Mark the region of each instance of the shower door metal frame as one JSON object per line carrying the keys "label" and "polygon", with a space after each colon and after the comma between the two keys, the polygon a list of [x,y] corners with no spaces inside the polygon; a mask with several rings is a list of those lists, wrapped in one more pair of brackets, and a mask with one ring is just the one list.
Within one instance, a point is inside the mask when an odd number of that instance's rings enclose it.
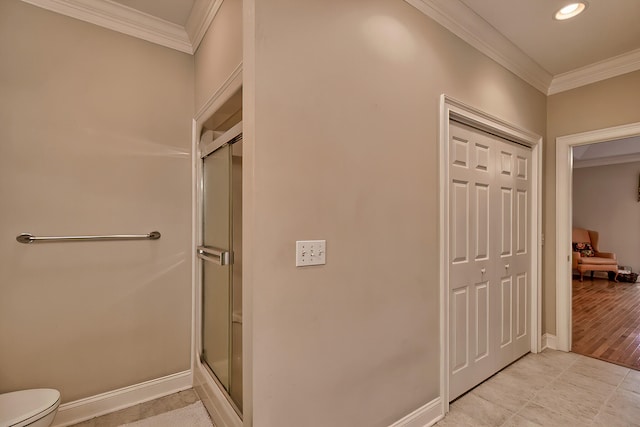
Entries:
{"label": "shower door metal frame", "polygon": [[[216,248],[210,248],[203,245],[204,215],[204,159],[226,145],[231,145],[242,138],[242,122],[239,122],[209,144],[203,146],[197,141],[196,146],[196,180],[197,184],[195,236],[196,250],[195,267],[195,286],[197,290],[195,297],[196,308],[195,343],[196,358],[201,368],[205,370],[218,388],[221,395],[230,406],[235,414],[242,420],[242,412],[232,399],[230,393],[221,382],[210,366],[203,360],[203,335],[204,331],[202,327],[203,315],[203,261],[213,261],[220,265],[231,265],[233,261],[233,254]],[[231,364],[231,356],[228,363]]]}
{"label": "shower door metal frame", "polygon": [[[192,247],[194,251],[192,258],[192,301],[193,313],[192,317],[191,358],[192,383],[205,404],[208,408],[214,423],[231,427],[241,427],[243,423],[242,418],[232,404],[227,394],[219,385],[204,363],[200,363],[199,356],[202,349],[201,329],[202,309],[202,293],[200,288],[201,278],[201,260],[196,256],[195,249],[202,244],[202,222],[201,205],[202,189],[201,185],[202,167],[200,152],[200,137],[205,122],[233,96],[242,90],[242,64],[240,64],[223,84],[204,104],[201,110],[197,112],[192,123],[192,150],[191,154],[192,174]],[[243,406],[247,407],[247,400],[246,395],[243,399]],[[245,352],[243,358],[248,357]]]}
{"label": "shower door metal frame", "polygon": [[[232,427],[243,427],[243,421],[200,361],[199,354],[201,347],[201,322],[202,314],[200,280],[200,261],[195,254],[195,248],[202,243],[200,226],[201,222],[200,206],[201,188],[200,190],[201,160],[199,146],[201,134],[205,123],[233,97],[242,91],[243,81],[243,65],[241,62],[228,76],[224,82],[203,101],[192,122],[191,175],[192,236],[191,240],[192,294],[192,306],[191,369],[193,378],[192,384],[208,409],[214,424]],[[245,394],[243,398],[243,404],[245,411],[251,407],[251,397]],[[250,355],[243,351],[244,364],[249,363]],[[243,323],[243,333],[248,327],[246,317]],[[245,381],[249,378],[244,371]]]}

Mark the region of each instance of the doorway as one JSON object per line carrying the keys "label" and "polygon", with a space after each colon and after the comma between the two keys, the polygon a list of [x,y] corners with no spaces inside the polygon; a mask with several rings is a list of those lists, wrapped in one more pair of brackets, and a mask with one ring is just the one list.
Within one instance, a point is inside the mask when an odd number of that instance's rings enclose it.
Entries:
{"label": "doorway", "polygon": [[572,241],[571,237],[573,213],[572,202],[574,198],[572,182],[573,178],[573,149],[582,149],[586,146],[591,144],[640,136],[640,123],[631,124],[560,137],[556,139],[556,225],[557,229],[556,238],[556,284],[564,284],[564,286],[556,286],[557,349],[565,351],[571,351],[573,338],[572,333],[573,318],[572,313],[572,300],[574,296],[572,290]]}
{"label": "doorway", "polygon": [[[539,351],[540,337],[540,219],[541,137],[443,95],[441,99],[440,172],[441,322],[441,400],[443,412],[447,412],[450,401],[526,353]],[[459,134],[461,130],[470,134],[469,138]],[[483,174],[494,177],[484,182]],[[469,176],[457,176],[464,169]],[[472,143],[458,143],[466,139]]]}

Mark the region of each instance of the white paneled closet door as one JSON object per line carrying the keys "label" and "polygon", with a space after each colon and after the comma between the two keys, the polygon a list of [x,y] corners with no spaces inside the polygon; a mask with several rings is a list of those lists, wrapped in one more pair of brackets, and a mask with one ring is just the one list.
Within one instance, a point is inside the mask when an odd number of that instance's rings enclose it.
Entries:
{"label": "white paneled closet door", "polygon": [[530,223],[531,191],[531,150],[525,147],[463,124],[451,121],[449,148],[449,308],[449,400],[454,399],[528,352],[530,348]]}

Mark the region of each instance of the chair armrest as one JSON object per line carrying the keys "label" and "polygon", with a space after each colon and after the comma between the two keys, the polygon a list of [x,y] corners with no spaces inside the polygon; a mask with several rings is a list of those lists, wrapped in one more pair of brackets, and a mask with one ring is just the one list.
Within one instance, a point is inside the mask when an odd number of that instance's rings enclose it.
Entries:
{"label": "chair armrest", "polygon": [[605,258],[616,259],[616,255],[615,253],[601,252],[596,252],[596,256],[603,258]]}
{"label": "chair armrest", "polygon": [[575,252],[574,250],[572,258],[572,267],[573,269],[577,269],[578,263],[578,261],[581,257],[581,253],[579,252]]}

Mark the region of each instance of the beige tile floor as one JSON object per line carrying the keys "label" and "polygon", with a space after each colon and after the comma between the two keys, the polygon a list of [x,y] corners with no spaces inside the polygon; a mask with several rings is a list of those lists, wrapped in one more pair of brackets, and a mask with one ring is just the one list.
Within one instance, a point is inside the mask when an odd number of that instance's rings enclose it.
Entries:
{"label": "beige tile floor", "polygon": [[[455,401],[450,406],[450,411],[444,419],[437,423],[436,427],[479,427],[483,426],[520,427],[550,426],[565,427],[583,426],[606,427],[640,426],[640,372],[573,353],[546,350],[539,354],[529,354],[492,377]],[[195,392],[191,389],[76,424],[72,427],[114,427],[187,406],[199,400]]]}
{"label": "beige tile floor", "polygon": [[640,426],[640,372],[573,353],[546,350],[539,354],[529,354],[459,398],[450,405],[450,411],[443,420],[437,423],[437,427],[461,427],[496,426],[511,427],[556,426],[560,427],[589,426],[605,427]]}
{"label": "beige tile floor", "polygon": [[71,426],[72,427],[115,427],[120,425],[137,421],[167,412],[185,407],[194,403],[200,400],[193,389],[190,389],[176,393],[115,412],[88,420]]}

